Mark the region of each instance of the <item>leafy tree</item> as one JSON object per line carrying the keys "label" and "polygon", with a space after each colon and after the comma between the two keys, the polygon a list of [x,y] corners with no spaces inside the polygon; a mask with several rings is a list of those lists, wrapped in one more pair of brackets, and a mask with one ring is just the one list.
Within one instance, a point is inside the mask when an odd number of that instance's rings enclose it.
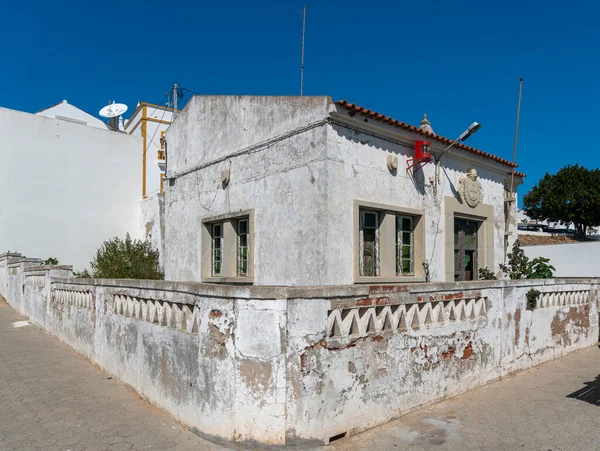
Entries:
{"label": "leafy tree", "polygon": [[101,248],[98,249],[96,255],[91,263],[91,275],[95,278],[116,278],[139,279],[149,279],[160,280],[164,279],[164,274],[158,260],[159,252],[153,248],[150,241],[132,240],[128,233],[123,241],[117,237],[104,242]]}
{"label": "leafy tree", "polygon": [[482,280],[497,280],[497,278],[495,274],[486,267],[487,268],[480,268],[478,272],[479,274],[479,279]]}
{"label": "leafy tree", "polygon": [[568,165],[553,175],[547,173],[523,198],[524,209],[527,215],[534,219],[551,221],[565,224],[573,222],[577,238],[585,240],[587,228],[600,225],[600,169],[591,170],[578,165],[573,166]]}
{"label": "leafy tree", "polygon": [[519,242],[517,239],[512,247],[512,252],[507,254],[507,264],[500,264],[500,268],[506,276],[512,279],[535,279],[552,278],[555,270],[553,266],[548,264],[550,260],[548,258],[538,257],[530,261],[520,246]]}
{"label": "leafy tree", "polygon": [[59,264],[59,260],[53,257],[50,257],[44,261],[44,265],[57,265]]}

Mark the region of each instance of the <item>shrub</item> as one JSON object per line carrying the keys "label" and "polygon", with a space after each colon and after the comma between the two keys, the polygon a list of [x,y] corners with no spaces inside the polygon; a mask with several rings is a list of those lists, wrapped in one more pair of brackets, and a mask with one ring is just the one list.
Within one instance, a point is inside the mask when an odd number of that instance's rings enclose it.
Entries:
{"label": "shrub", "polygon": [[500,264],[500,268],[509,279],[531,279],[552,278],[555,269],[552,265],[548,265],[549,259],[541,257],[536,258],[532,261],[526,256],[517,239],[512,247],[512,252],[507,255],[508,259],[507,264]]}
{"label": "shrub", "polygon": [[92,278],[92,277],[86,268],[84,270],[77,272],[79,271],[74,271],[73,274],[75,278]]}
{"label": "shrub", "polygon": [[530,309],[534,309],[537,307],[537,303],[539,299],[539,297],[541,293],[540,291],[533,288],[527,292],[526,296],[528,303],[528,305]]}
{"label": "shrub", "polygon": [[527,278],[534,279],[541,279],[552,278],[555,270],[554,266],[548,264],[551,259],[541,257],[537,257],[532,260],[531,265],[531,275]]}
{"label": "shrub", "polygon": [[139,279],[148,279],[159,280],[164,279],[164,274],[159,264],[159,252],[153,248],[149,241],[133,240],[128,233],[123,241],[117,237],[104,242],[101,248],[99,248],[91,264],[91,275],[95,278],[116,278]]}
{"label": "shrub", "polygon": [[497,280],[497,278],[493,272],[491,271],[486,267],[487,268],[480,268],[478,272],[479,274],[479,279],[482,280]]}
{"label": "shrub", "polygon": [[44,265],[57,265],[59,264],[59,260],[53,257],[50,257],[44,261]]}

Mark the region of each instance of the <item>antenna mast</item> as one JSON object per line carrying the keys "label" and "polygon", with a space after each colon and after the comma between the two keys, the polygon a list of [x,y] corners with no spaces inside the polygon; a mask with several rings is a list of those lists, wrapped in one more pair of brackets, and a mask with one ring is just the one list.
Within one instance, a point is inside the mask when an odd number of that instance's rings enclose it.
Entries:
{"label": "antenna mast", "polygon": [[[508,236],[510,235],[509,228],[510,226],[511,212],[516,199],[513,194],[514,184],[515,169],[513,165],[511,175],[510,186],[508,196],[505,200],[506,212],[505,234],[504,245],[504,261],[506,261],[508,242]],[[517,142],[518,140],[519,125],[521,102],[522,89],[523,85],[523,79],[521,76],[520,82],[517,111],[515,132],[513,150],[513,164],[516,163]]]}
{"label": "antenna mast", "polygon": [[300,88],[300,96],[304,95],[303,94],[304,74],[304,67],[305,39],[306,17],[306,5],[304,5],[303,12],[303,16],[302,39],[302,46],[301,65]]}
{"label": "antenna mast", "polygon": [[174,83],[173,88],[173,113],[172,122],[174,121],[177,115],[178,99],[178,88],[177,83]]}

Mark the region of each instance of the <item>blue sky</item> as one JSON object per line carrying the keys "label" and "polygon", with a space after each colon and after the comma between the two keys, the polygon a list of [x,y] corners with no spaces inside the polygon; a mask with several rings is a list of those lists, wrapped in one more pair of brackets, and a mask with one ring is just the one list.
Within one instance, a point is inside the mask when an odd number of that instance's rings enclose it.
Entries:
{"label": "blue sky", "polygon": [[[335,100],[344,99],[416,125],[426,111],[436,132],[453,139],[473,120],[484,125],[468,144],[511,160],[519,77],[525,77],[517,161],[527,176],[521,195],[547,171],[554,172],[567,164],[579,163],[591,168],[599,167],[600,153],[584,134],[599,127],[599,33],[600,2],[517,1],[487,2],[464,1],[382,2],[312,0],[308,2],[306,48],[305,95],[329,95]],[[40,1],[4,2],[0,43],[3,62],[0,74],[0,106],[33,112],[65,99],[94,115],[110,98],[128,104],[132,111],[138,100],[159,103],[173,83],[204,94],[239,94],[298,95],[299,88],[301,17],[303,1],[160,2],[155,0],[118,2]]]}

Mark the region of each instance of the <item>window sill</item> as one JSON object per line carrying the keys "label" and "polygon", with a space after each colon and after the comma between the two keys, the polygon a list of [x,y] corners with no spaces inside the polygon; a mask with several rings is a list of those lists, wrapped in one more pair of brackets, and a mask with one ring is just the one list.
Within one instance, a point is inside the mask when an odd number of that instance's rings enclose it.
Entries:
{"label": "window sill", "polygon": [[356,276],[354,282],[356,284],[367,284],[390,283],[411,283],[426,282],[425,277],[417,276],[380,276],[376,277],[360,276]]}
{"label": "window sill", "polygon": [[202,283],[211,283],[232,284],[253,284],[254,282],[253,277],[228,277],[225,276],[221,277],[203,277],[201,280]]}

